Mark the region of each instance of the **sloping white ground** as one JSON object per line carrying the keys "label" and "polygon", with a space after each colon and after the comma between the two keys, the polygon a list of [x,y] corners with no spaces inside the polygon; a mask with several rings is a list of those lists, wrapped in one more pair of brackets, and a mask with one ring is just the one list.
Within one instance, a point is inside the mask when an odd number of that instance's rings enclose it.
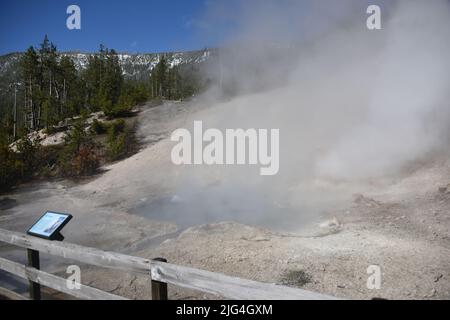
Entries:
{"label": "sloping white ground", "polygon": [[[295,232],[280,231],[275,228],[264,228],[232,222],[215,223],[222,221],[243,221],[245,217],[229,215],[223,208],[234,208],[228,204],[220,207],[221,215],[214,216],[212,224],[195,223],[179,235],[169,236],[179,229],[178,216],[172,221],[163,215],[170,213],[165,206],[151,206],[162,198],[186,200],[185,215],[194,215],[197,210],[204,214],[205,206],[187,208],[199,202],[206,202],[212,210],[219,205],[218,199],[240,199],[235,192],[225,193],[222,198],[214,198],[217,194],[227,190],[227,173],[214,167],[198,171],[201,181],[190,181],[193,174],[182,167],[173,166],[170,160],[171,142],[166,138],[173,129],[189,125],[193,119],[207,119],[209,110],[188,109],[193,105],[178,103],[167,103],[161,107],[145,110],[141,115],[142,124],[140,134],[145,138],[147,145],[133,157],[109,166],[104,174],[80,185],[74,185],[65,181],[44,183],[24,187],[7,196],[17,201],[15,206],[0,214],[0,228],[22,231],[45,210],[71,212],[76,217],[65,230],[67,241],[109,250],[122,251],[150,258],[162,255],[171,262],[267,282],[286,283],[289,271],[302,272],[309,277],[305,284],[290,280],[289,284],[345,298],[450,298],[450,216],[450,195],[439,188],[450,182],[450,165],[445,156],[418,164],[398,177],[366,183],[347,183],[316,179],[309,190],[299,181],[290,181],[289,197],[268,197],[271,203],[277,203],[279,207],[291,206],[298,211],[299,216],[305,215]],[[83,267],[83,282],[133,298],[149,298],[150,292],[147,279],[119,273]],[[371,265],[379,265],[382,270],[382,288],[374,291],[366,289],[367,269]],[[170,293],[173,298],[201,298],[205,295],[170,287]],[[303,199],[302,190],[314,196],[305,208],[297,206],[296,197]],[[257,190],[256,197],[264,195],[266,190],[258,187],[258,178],[248,185]],[[259,207],[252,201],[246,209],[251,210]],[[231,181],[239,181],[239,177],[231,171]],[[191,195],[205,192],[204,198]],[[314,210],[322,198],[324,203]],[[244,170],[243,176],[248,177],[250,173]],[[186,192],[195,188],[197,193]]]}

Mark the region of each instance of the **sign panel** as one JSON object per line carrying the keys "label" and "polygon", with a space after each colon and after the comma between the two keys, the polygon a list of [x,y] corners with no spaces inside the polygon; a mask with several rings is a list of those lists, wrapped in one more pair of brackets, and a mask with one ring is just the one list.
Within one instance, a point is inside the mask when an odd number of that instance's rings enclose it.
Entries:
{"label": "sign panel", "polygon": [[26,232],[31,235],[46,239],[52,240],[56,239],[60,236],[59,231],[72,219],[72,215],[68,214],[59,213],[53,212],[47,212]]}

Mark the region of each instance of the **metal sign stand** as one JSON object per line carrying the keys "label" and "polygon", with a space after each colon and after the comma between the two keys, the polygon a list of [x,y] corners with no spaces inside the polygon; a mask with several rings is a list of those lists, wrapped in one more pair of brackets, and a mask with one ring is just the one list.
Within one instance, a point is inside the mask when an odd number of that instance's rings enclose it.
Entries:
{"label": "metal sign stand", "polygon": [[[43,238],[50,241],[64,241],[64,236],[60,232],[65,225],[72,219],[72,215],[52,212],[46,212],[27,232],[29,235],[38,237]],[[34,227],[45,217],[49,214],[56,215],[64,216],[63,221],[60,222],[58,221],[52,226],[47,229],[51,231],[46,231],[42,234],[34,232],[32,232]],[[40,260],[39,251],[31,249],[27,249],[28,262],[28,266],[35,269],[40,270]],[[41,300],[41,286],[39,283],[29,280],[29,295],[31,300]]]}

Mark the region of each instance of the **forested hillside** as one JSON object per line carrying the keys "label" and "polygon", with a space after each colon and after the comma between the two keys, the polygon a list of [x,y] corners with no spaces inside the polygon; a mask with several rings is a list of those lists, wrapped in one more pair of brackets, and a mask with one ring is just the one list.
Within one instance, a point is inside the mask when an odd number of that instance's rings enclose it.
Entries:
{"label": "forested hillside", "polygon": [[[5,189],[19,181],[35,176],[50,175],[76,176],[93,174],[105,160],[114,161],[132,152],[134,137],[133,133],[134,123],[128,119],[132,114],[133,107],[151,100],[180,100],[194,95],[207,87],[211,80],[202,74],[202,70],[210,61],[211,51],[207,50],[197,52],[133,55],[121,54],[100,44],[99,52],[92,54],[70,53],[60,53],[46,35],[41,44],[36,47],[30,46],[25,53],[15,53],[0,57],[0,177],[1,189]],[[39,140],[60,133],[65,142],[62,147],[43,147]]]}
{"label": "forested hillside", "polygon": [[[26,131],[52,126],[67,117],[79,114],[83,111],[92,112],[101,110],[111,114],[122,111],[143,100],[155,98],[180,99],[193,95],[200,90],[210,81],[201,75],[201,69],[210,62],[213,51],[206,50],[182,53],[140,54],[133,55],[118,53],[101,45],[98,53],[89,54],[69,52],[61,53],[46,36],[42,43],[36,47],[31,47],[24,53],[14,53],[0,57],[0,115],[3,130],[11,137],[19,137]],[[14,122],[17,130],[14,136]]]}

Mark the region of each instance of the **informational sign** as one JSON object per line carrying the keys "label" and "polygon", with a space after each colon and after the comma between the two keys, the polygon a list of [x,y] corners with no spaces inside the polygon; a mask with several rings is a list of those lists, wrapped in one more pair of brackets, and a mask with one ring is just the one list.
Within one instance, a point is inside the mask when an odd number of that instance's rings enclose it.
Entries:
{"label": "informational sign", "polygon": [[63,227],[72,219],[72,215],[68,214],[59,213],[53,212],[47,212],[28,230],[27,234],[31,235],[46,239],[53,240],[59,240],[63,236],[59,233]]}

